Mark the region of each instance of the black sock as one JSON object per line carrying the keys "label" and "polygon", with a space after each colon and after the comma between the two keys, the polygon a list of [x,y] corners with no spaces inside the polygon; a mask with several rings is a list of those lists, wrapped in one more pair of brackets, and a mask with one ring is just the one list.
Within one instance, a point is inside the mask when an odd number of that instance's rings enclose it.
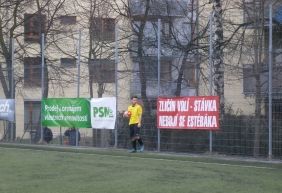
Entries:
{"label": "black sock", "polygon": [[132,146],[135,151],[136,149],[136,144],[137,146],[136,141],[135,139],[133,142],[132,140]]}
{"label": "black sock", "polygon": [[140,145],[141,146],[143,146],[143,142],[141,138],[140,139],[139,137],[138,142]]}

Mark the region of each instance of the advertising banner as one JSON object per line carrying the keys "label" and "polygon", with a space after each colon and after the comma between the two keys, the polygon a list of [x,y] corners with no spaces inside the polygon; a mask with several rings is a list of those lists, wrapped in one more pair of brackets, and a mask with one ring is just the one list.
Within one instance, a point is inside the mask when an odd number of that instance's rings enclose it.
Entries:
{"label": "advertising banner", "polygon": [[115,128],[116,114],[116,98],[114,97],[105,97],[103,98],[92,98],[91,101],[91,118],[92,128],[103,129],[113,129]]}
{"label": "advertising banner", "polygon": [[210,130],[219,130],[219,96],[196,96],[194,97],[159,97],[157,103],[157,127],[161,129],[187,129]]}
{"label": "advertising banner", "polygon": [[42,99],[42,114],[43,116],[42,121],[42,125],[45,126],[51,126],[49,127],[56,126],[68,127],[81,128],[91,128],[90,115],[90,105],[89,100],[82,98],[50,98],[46,99]]}
{"label": "advertising banner", "polygon": [[4,120],[11,121],[11,122],[15,121],[15,100],[13,99],[0,99],[0,120]]}

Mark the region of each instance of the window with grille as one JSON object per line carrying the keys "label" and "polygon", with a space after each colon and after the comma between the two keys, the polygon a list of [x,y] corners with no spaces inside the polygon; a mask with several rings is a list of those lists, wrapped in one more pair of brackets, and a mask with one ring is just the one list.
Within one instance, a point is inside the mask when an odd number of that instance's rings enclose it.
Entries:
{"label": "window with grille", "polygon": [[[191,6],[191,2],[187,0],[176,0],[178,1],[172,0],[151,0],[149,6],[149,11],[148,16],[150,17],[156,18],[160,16],[178,17],[182,17],[186,15],[188,11],[188,7]],[[144,0],[129,0],[129,6],[131,15],[137,20],[143,18],[141,17],[138,18],[138,16],[143,16],[145,15],[146,7],[146,1]]]}
{"label": "window with grille", "polygon": [[40,87],[41,85],[41,57],[25,57],[24,60],[24,86],[27,87]]}
{"label": "window with grille", "polygon": [[24,39],[26,42],[33,43],[39,43],[41,38],[41,33],[45,33],[45,29],[46,15],[38,14],[24,14]]}
{"label": "window with grille", "polygon": [[92,26],[93,38],[94,36],[95,40],[102,41],[114,41],[115,37],[115,19],[113,18],[105,18],[97,17],[92,20]]}
{"label": "window with grille", "polygon": [[60,16],[60,24],[65,25],[72,25],[76,24],[76,16],[73,16],[64,15]]}
{"label": "window with grille", "polygon": [[91,59],[93,60],[89,60],[89,65],[91,66],[90,71],[90,76],[91,76],[93,81],[97,83],[114,83],[115,81],[115,64],[114,60],[106,59]]}
{"label": "window with grille", "polygon": [[194,87],[196,86],[196,76],[195,63],[193,62],[188,62],[184,65],[186,65],[184,71],[183,76],[184,74],[184,81],[187,81],[185,82],[189,85],[187,86]]}
{"label": "window with grille", "polygon": [[[273,60],[273,66],[276,67],[282,67],[282,26],[278,25],[274,26],[273,27],[272,37],[273,39],[272,44],[273,50],[272,54]],[[266,27],[265,32],[264,39],[265,43],[265,47],[268,48],[269,46],[269,31]],[[265,63],[268,63],[269,59],[269,54],[270,53],[266,52],[265,57]]]}
{"label": "window with grille", "polygon": [[24,119],[25,131],[35,131],[38,129],[40,129],[40,122],[41,106],[41,102],[39,101],[31,100],[27,100],[29,101],[24,101]]}
{"label": "window with grille", "polygon": [[[149,81],[154,81],[158,79],[158,60],[153,57],[146,57],[145,60],[146,79]],[[172,64],[171,60],[165,59],[164,59],[160,61],[160,80],[163,81],[169,81],[172,79],[171,72]]]}
{"label": "window with grille", "polygon": [[75,68],[76,66],[76,58],[62,58],[60,59],[61,63],[61,67],[68,68]]}
{"label": "window with grille", "polygon": [[245,2],[244,0],[243,7],[243,11],[244,15],[243,13],[244,23],[250,24],[248,25],[252,26],[253,25],[255,21],[257,16],[256,11],[260,9],[260,2],[256,0],[246,0]]}
{"label": "window with grille", "polygon": [[171,22],[173,21],[163,21],[162,24],[162,32],[163,38],[168,39],[168,40],[172,38],[172,29]]}

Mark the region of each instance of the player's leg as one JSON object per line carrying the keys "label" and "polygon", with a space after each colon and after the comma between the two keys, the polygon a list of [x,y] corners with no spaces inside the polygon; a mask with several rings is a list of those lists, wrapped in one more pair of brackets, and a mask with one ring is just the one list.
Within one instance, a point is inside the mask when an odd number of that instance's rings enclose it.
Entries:
{"label": "player's leg", "polygon": [[139,150],[141,152],[145,151],[144,150],[144,144],[142,139],[140,135],[140,132],[141,128],[136,125],[135,130],[137,142],[138,142],[140,147]]}
{"label": "player's leg", "polygon": [[131,137],[132,150],[129,151],[133,153],[137,151],[137,145],[135,135],[135,130],[134,125],[131,125],[129,126],[130,130],[130,139]]}

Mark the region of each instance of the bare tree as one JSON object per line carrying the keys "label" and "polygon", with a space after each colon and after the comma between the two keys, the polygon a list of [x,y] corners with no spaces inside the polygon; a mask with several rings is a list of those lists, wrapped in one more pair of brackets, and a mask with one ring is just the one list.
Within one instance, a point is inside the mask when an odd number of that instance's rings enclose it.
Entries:
{"label": "bare tree", "polygon": [[215,93],[219,96],[220,100],[220,109],[221,115],[224,115],[224,103],[225,105],[224,98],[224,73],[223,52],[223,33],[222,14],[223,10],[222,9],[222,4],[221,0],[214,0],[212,1],[213,7],[213,21],[214,25],[213,40],[213,50],[212,61],[214,69],[214,77]]}
{"label": "bare tree", "polygon": [[[112,59],[114,55],[115,27],[116,22],[115,17],[111,8],[111,1],[95,0],[87,0],[83,1],[76,1],[77,8],[77,12],[82,21],[80,26],[87,29],[88,37],[88,42],[86,50],[87,50],[87,55],[83,56],[88,62],[88,77],[87,77],[89,85],[90,97],[93,98],[95,88],[97,93],[98,98],[102,98],[104,94],[108,92],[107,89],[109,83],[114,83],[114,75],[109,73],[113,72],[113,59]],[[97,129],[93,131],[94,143],[98,144],[100,138],[100,144],[104,147],[109,146],[110,136],[110,130],[103,130]]]}
{"label": "bare tree", "polygon": [[93,97],[94,90],[93,83],[96,82],[97,88],[97,94],[99,98],[103,96],[106,91],[107,83],[110,83],[106,81],[107,77],[102,73],[94,73],[95,71],[100,72],[101,69],[104,69],[103,65],[101,61],[106,60],[111,60],[112,56],[114,55],[113,48],[115,24],[115,17],[113,16],[110,4],[110,1],[93,0],[89,1],[76,1],[77,7],[77,12],[82,20],[81,27],[88,29],[89,38],[88,40],[89,42],[87,50],[87,56],[83,57],[88,60],[88,64],[89,80],[88,78],[90,93],[90,97]]}
{"label": "bare tree", "polygon": [[[119,2],[120,1],[114,0],[113,6],[116,12],[128,22],[129,26],[125,25],[123,29],[121,29],[124,33],[128,34],[127,38],[131,40],[127,48],[129,49],[126,51],[135,57],[138,64],[138,76],[139,74],[141,92],[140,94],[143,102],[145,114],[150,115],[151,113],[151,106],[147,94],[146,59],[145,48],[146,50],[145,43],[146,39],[145,35],[145,31],[146,25],[149,20],[149,15],[151,4],[151,0],[146,0],[138,2],[130,1],[128,2],[123,0]],[[140,15],[134,12],[134,7],[140,10]],[[140,7],[137,6],[139,2]]]}
{"label": "bare tree", "polygon": [[[10,97],[13,98],[15,97],[10,94],[16,92],[11,92],[13,88],[11,84],[12,72],[11,59],[12,53],[11,54],[12,50],[11,51],[12,45],[12,38],[15,38],[16,34],[15,35],[15,31],[22,23],[21,19],[19,22],[19,15],[21,14],[22,6],[24,6],[24,2],[20,0],[8,1],[0,1],[0,43],[1,49],[0,53],[6,64],[6,68],[4,65],[0,65],[0,79],[3,90],[6,97],[6,98]],[[5,74],[7,71],[7,79]]]}
{"label": "bare tree", "polygon": [[[254,122],[253,126],[254,130],[253,135],[253,155],[257,157],[260,153],[262,135],[264,126],[264,118],[263,105],[265,105],[267,89],[267,80],[266,75],[268,72],[265,67],[266,67],[268,60],[267,45],[268,47],[268,31],[266,27],[267,21],[266,19],[268,16],[264,14],[267,12],[269,1],[261,0],[248,1],[250,2],[240,1],[236,2],[233,8],[244,10],[244,19],[242,23],[238,23],[230,21],[225,21],[229,28],[233,28],[232,34],[228,40],[228,44],[225,42],[222,44],[230,50],[228,54],[234,55],[238,59],[238,63],[229,64],[225,64],[225,67],[228,66],[228,70],[231,70],[239,78],[233,81],[239,81],[243,79],[245,88],[244,93],[247,97],[254,98]],[[273,79],[277,79],[279,75],[278,68],[277,71],[274,75]],[[243,67],[243,77],[241,72]],[[273,1],[274,3],[279,1]],[[224,71],[227,71],[226,67]]]}

